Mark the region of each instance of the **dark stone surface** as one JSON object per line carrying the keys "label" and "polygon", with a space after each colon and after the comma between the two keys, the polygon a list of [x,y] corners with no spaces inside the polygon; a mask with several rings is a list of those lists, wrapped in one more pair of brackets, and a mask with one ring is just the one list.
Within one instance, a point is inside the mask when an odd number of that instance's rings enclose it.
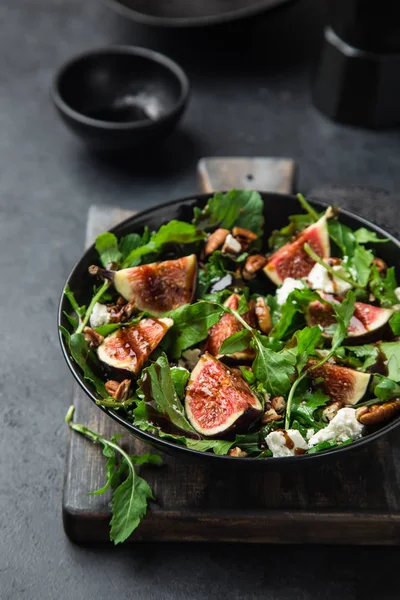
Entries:
{"label": "dark stone surface", "polygon": [[[82,249],[87,209],[91,203],[111,203],[136,209],[194,191],[195,187],[195,164],[202,155],[286,155],[299,162],[301,190],[329,184],[362,184],[394,192],[400,189],[399,136],[395,130],[377,134],[335,125],[317,113],[310,103],[310,67],[316,51],[323,13],[320,0],[306,0],[274,15],[264,24],[257,21],[255,29],[237,27],[229,33],[153,32],[126,24],[95,0],[13,1],[0,6],[1,35],[0,40],[0,253],[2,284],[0,290],[0,393],[2,408],[0,443],[0,596],[2,600],[132,598],[208,598],[212,597],[309,599],[398,598],[395,572],[399,550],[374,548],[240,547],[185,545],[152,545],[112,549],[85,549],[72,546],[63,534],[60,511],[66,435],[63,417],[69,404],[72,382],[59,350],[55,322],[56,307],[63,282]],[[191,104],[179,130],[164,145],[145,155],[106,162],[89,156],[59,122],[49,102],[49,87],[55,68],[74,53],[87,48],[120,41],[159,48],[178,60],[187,70],[193,84]],[[353,195],[349,205],[395,232],[398,227],[398,198],[380,194],[379,206]]]}

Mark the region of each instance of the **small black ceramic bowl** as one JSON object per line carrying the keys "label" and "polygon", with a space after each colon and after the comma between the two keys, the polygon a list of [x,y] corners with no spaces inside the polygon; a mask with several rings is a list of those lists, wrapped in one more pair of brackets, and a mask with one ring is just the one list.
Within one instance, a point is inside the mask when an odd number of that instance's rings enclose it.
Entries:
{"label": "small black ceramic bowl", "polygon": [[67,62],[56,74],[52,89],[52,97],[57,110],[68,127],[93,149],[100,151],[111,151],[142,148],[167,136],[172,131],[185,109],[189,92],[188,78],[180,67],[170,59],[154,51],[142,48],[127,46],[114,46],[84,53]]}

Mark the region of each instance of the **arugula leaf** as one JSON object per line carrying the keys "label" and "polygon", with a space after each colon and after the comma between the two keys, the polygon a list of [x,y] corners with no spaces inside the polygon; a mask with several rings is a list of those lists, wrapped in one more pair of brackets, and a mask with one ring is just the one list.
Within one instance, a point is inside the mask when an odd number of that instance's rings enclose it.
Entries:
{"label": "arugula leaf", "polygon": [[315,222],[319,220],[320,216],[312,207],[301,193],[298,193],[297,196],[299,202],[302,207],[308,214],[312,219]]}
{"label": "arugula leaf", "polygon": [[186,369],[181,367],[171,367],[170,370],[171,378],[177,395],[180,400],[184,399],[186,385],[188,380],[190,376],[190,372]]}
{"label": "arugula leaf", "polygon": [[375,364],[379,354],[379,350],[378,347],[372,344],[366,344],[358,346],[347,346],[338,348],[335,354],[342,361],[346,362],[351,367],[365,372],[367,369]]}
{"label": "arugula leaf", "polygon": [[141,261],[142,256],[156,252],[160,252],[166,244],[190,244],[204,239],[206,234],[198,229],[192,224],[183,221],[172,220],[168,224],[161,226],[159,230],[152,234],[148,242],[144,245],[133,248],[125,258],[122,267],[126,268],[136,264]]}
{"label": "arugula leaf", "polygon": [[357,242],[361,244],[372,243],[385,243],[390,240],[387,238],[379,238],[376,233],[363,227],[354,232],[354,236]]}
{"label": "arugula leaf", "polygon": [[186,446],[191,449],[204,452],[210,449],[213,449],[214,454],[221,455],[226,455],[234,443],[234,441],[218,440],[195,440],[187,438],[186,441]]}
{"label": "arugula leaf", "polygon": [[251,385],[255,383],[256,379],[256,378],[252,370],[242,366],[239,366],[243,379],[249,384]]}
{"label": "arugula leaf", "polygon": [[371,271],[371,265],[374,257],[372,252],[365,249],[362,245],[357,245],[354,250],[353,264],[357,274],[357,280],[363,287],[367,286],[369,279]]}
{"label": "arugula leaf", "polygon": [[84,336],[82,333],[76,333],[66,336],[66,330],[62,327],[62,332],[65,337],[67,343],[73,359],[76,362],[83,372],[84,378],[94,386],[98,394],[103,398],[107,398],[108,394],[103,383],[102,379],[95,374],[90,365],[89,362],[96,363],[97,359],[93,352],[89,348]]}
{"label": "arugula leaf", "polygon": [[295,333],[295,337],[297,344],[293,349],[289,349],[288,352],[295,352],[297,356],[296,368],[299,375],[306,364],[308,357],[313,354],[322,337],[322,333],[319,327],[317,325],[312,327],[307,327]]}
{"label": "arugula leaf", "polygon": [[340,304],[333,304],[331,305],[334,311],[337,324],[332,340],[331,350],[324,361],[331,357],[337,348],[340,346],[347,335],[347,331],[352,317],[354,313],[355,294],[351,289],[347,294],[345,300]]}
{"label": "arugula leaf", "polygon": [[313,427],[321,428],[321,424],[318,424],[314,416],[315,411],[328,403],[330,397],[317,389],[311,392],[308,389],[306,392],[302,393],[300,398],[296,397],[294,400],[292,407],[292,415],[306,425]]}
{"label": "arugula leaf", "polygon": [[234,272],[237,262],[231,256],[223,255],[221,251],[216,251],[210,255],[203,269],[199,270],[198,280],[197,297],[203,299],[206,293],[213,284],[219,283],[219,286],[228,287],[233,283]]}
{"label": "arugula leaf", "polygon": [[399,302],[395,292],[397,285],[394,267],[390,267],[387,271],[386,275],[383,279],[377,270],[376,265],[372,265],[370,287],[371,291],[383,307],[390,307]]}
{"label": "arugula leaf", "polygon": [[84,315],[86,311],[86,307],[84,306],[80,306],[76,300],[75,296],[71,289],[69,285],[67,284],[64,289],[64,294],[67,298],[72,308],[78,317],[82,318]]}
{"label": "arugula leaf", "polygon": [[138,384],[140,389],[139,396],[144,399],[155,403],[157,411],[162,415],[166,415],[175,426],[185,431],[195,432],[187,419],[180,399],[177,394],[172,380],[170,366],[166,356],[163,352],[156,361],[142,371]]}
{"label": "arugula leaf", "polygon": [[[112,500],[112,518],[110,522],[110,540],[117,544],[126,540],[137,527],[147,511],[148,499],[155,500],[149,485],[136,473],[135,464],[143,464],[147,462],[159,465],[162,461],[161,457],[148,454],[141,457],[130,456],[118,445],[115,436],[110,440],[80,424],[72,423],[73,410],[71,406],[65,419],[71,429],[86,437],[94,443],[100,444],[103,448],[103,453],[107,458],[107,484],[95,493],[103,493],[115,484]],[[119,480],[127,468],[129,472],[128,476],[121,484]],[[117,468],[116,453],[121,454],[121,465]]]}
{"label": "arugula leaf", "polygon": [[381,376],[377,376],[379,382],[374,389],[374,393],[379,399],[384,400],[389,400],[393,398],[400,397],[400,385],[394,381],[386,377]]}
{"label": "arugula leaf", "polygon": [[353,257],[356,244],[356,240],[352,229],[335,219],[328,221],[328,229],[330,237],[341,251],[343,256]]}
{"label": "arugula leaf", "polygon": [[233,226],[241,227],[254,232],[261,238],[263,233],[264,218],[263,213],[263,200],[258,192],[247,190],[231,190],[226,193],[218,192],[209,200],[207,205],[203,211],[195,212],[194,223],[201,225],[201,221],[206,221],[207,225],[214,225],[227,229],[232,229]]}
{"label": "arugula leaf", "polygon": [[323,303],[327,303],[317,293],[305,287],[306,288],[293,290],[289,295],[284,305],[276,310],[278,315],[280,309],[280,318],[275,324],[270,333],[270,337],[280,340],[286,337],[292,331],[294,324],[298,330],[298,323],[294,321],[296,315],[304,313],[310,303],[316,300]]}
{"label": "arugula leaf", "polygon": [[314,446],[307,451],[307,454],[313,454],[322,451],[334,448],[335,447],[351,442],[353,440],[349,440],[340,444],[338,444],[335,439],[330,439],[319,443]]}
{"label": "arugula leaf", "polygon": [[245,329],[244,329],[233,334],[224,340],[219,350],[220,354],[233,354],[237,352],[240,352],[248,348],[250,342],[252,338],[251,332]]}
{"label": "arugula leaf", "polygon": [[390,326],[394,335],[400,335],[400,311],[398,311],[390,318],[389,323]]}
{"label": "arugula leaf", "polygon": [[400,382],[400,342],[384,342],[379,344],[380,349],[385,356],[387,360],[388,378],[396,382]]}
{"label": "arugula leaf", "polygon": [[274,252],[293,239],[294,236],[305,229],[315,221],[309,214],[300,214],[298,215],[291,215],[289,218],[289,224],[279,230],[274,230],[268,240],[268,246],[271,251]]}
{"label": "arugula leaf", "polygon": [[121,328],[128,327],[132,325],[137,324],[143,317],[144,313],[142,312],[136,317],[128,322],[112,323],[107,324],[99,326],[100,327],[95,328],[95,331],[104,337],[108,335]]}
{"label": "arugula leaf", "polygon": [[224,310],[222,306],[215,304],[201,301],[191,305],[184,305],[164,315],[173,319],[174,324],[168,332],[162,343],[162,347],[168,350],[173,359],[178,359],[184,350],[197,344],[208,336],[209,329],[218,322]]}
{"label": "arugula leaf", "polygon": [[293,358],[289,353],[276,352],[268,348],[269,340],[258,332],[254,332],[252,344],[257,353],[252,366],[253,372],[258,380],[263,383],[267,391],[274,396],[282,396],[286,394],[290,388],[291,384],[291,379],[295,373],[294,362]]}
{"label": "arugula leaf", "polygon": [[116,236],[110,232],[105,232],[96,237],[95,243],[95,248],[99,255],[103,267],[108,268],[113,262],[118,264],[121,259],[121,253],[118,247],[118,241]]}
{"label": "arugula leaf", "polygon": [[[144,246],[149,242],[150,236],[148,228],[146,228],[142,236],[136,233],[132,233],[128,234],[120,239],[119,246],[119,250],[121,254],[121,260],[124,264],[131,253],[133,254],[135,250]],[[135,258],[129,263],[129,267],[137,266],[140,262],[140,257]]]}

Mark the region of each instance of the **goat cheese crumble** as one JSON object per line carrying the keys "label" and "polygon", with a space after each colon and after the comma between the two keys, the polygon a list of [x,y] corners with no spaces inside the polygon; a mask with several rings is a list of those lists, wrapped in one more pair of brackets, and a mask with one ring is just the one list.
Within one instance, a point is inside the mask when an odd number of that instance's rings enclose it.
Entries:
{"label": "goat cheese crumble", "polygon": [[307,451],[309,448],[307,443],[304,439],[299,431],[294,429],[290,429],[285,432],[283,431],[274,431],[268,434],[265,439],[274,457],[285,457],[292,456],[299,454],[298,450],[303,451]]}
{"label": "goat cheese crumble", "polygon": [[[307,281],[312,289],[317,290],[321,290],[327,293],[343,294],[352,288],[353,286],[339,278],[331,275],[323,266],[318,263],[316,263],[310,272],[307,277]],[[347,273],[341,265],[336,265],[331,268],[342,275],[347,275]]]}
{"label": "goat cheese crumble", "polygon": [[309,441],[309,445],[312,446],[328,440],[333,440],[339,443],[343,442],[349,439],[356,440],[362,437],[362,433],[364,428],[362,424],[357,420],[355,409],[346,407],[339,410],[335,417],[331,420],[326,428],[322,429],[312,436]]}
{"label": "goat cheese crumble", "polygon": [[276,296],[278,304],[281,305],[285,304],[290,293],[297,289],[302,289],[306,287],[305,283],[301,280],[295,279],[287,276],[283,282],[282,286],[277,289]]}
{"label": "goat cheese crumble", "polygon": [[109,314],[106,306],[102,304],[97,302],[94,306],[90,318],[90,324],[92,328],[96,328],[109,323],[111,318],[110,312]]}

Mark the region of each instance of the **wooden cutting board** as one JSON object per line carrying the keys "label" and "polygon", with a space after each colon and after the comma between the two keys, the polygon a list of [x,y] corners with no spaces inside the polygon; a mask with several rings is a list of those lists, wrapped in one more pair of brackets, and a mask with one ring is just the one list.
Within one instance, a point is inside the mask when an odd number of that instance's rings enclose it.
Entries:
{"label": "wooden cutting board", "polygon": [[[397,440],[398,432],[394,432],[366,447],[313,464],[289,466],[277,469],[272,461],[265,461],[262,467],[237,469],[234,464],[222,468],[207,462],[187,462],[165,455],[163,467],[141,467],[141,475],[151,484],[157,503],[152,503],[147,515],[129,541],[212,541],[286,543],[373,544],[398,544],[400,540],[400,445]],[[66,534],[75,543],[109,542],[110,494],[89,497],[89,492],[104,485],[104,459],[99,448],[74,432],[69,433],[63,499],[63,521]],[[293,161],[282,159],[221,159],[200,160],[198,171],[202,188],[208,191],[233,187],[286,192],[292,192],[295,170]],[[120,432],[124,434],[123,445],[133,455],[153,450],[127,433],[96,407],[75,383],[72,402],[76,406],[75,420],[108,437]],[[91,244],[96,235],[129,216],[131,212],[108,207],[94,207],[89,210],[86,243]]]}

